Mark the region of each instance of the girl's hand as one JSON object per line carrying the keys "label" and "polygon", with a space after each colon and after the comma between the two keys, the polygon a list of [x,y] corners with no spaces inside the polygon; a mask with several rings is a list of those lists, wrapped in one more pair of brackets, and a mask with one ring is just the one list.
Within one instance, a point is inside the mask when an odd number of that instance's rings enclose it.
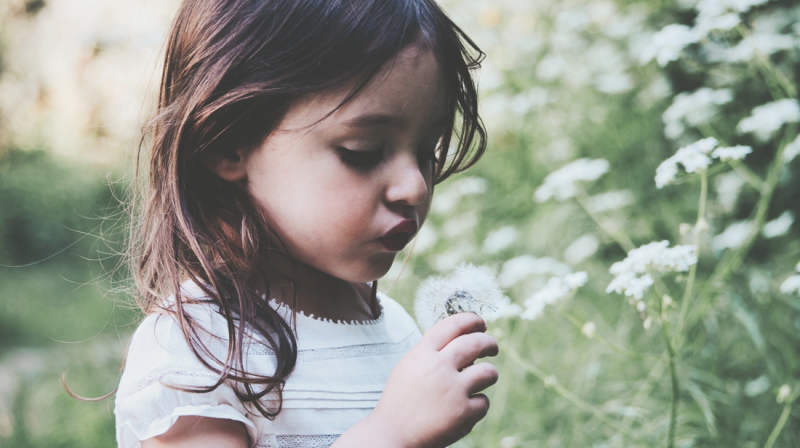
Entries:
{"label": "girl's hand", "polygon": [[477,358],[498,355],[498,343],[485,333],[486,325],[482,318],[472,313],[460,313],[448,317],[437,323],[426,332],[417,345],[404,356],[391,373],[377,406],[366,420],[382,428],[381,432],[392,438],[400,446],[409,448],[426,447],[444,447],[457,441],[469,433],[475,424],[485,416],[489,407],[488,398],[479,392],[496,383],[498,379],[498,372],[492,364],[486,363],[473,364]]}

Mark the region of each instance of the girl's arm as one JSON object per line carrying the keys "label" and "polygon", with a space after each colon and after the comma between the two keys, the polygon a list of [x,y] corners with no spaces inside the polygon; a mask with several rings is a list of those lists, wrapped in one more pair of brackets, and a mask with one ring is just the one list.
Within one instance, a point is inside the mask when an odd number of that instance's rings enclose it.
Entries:
{"label": "girl's arm", "polygon": [[349,429],[330,448],[443,448],[466,436],[475,424],[486,415],[489,405],[487,397],[479,392],[495,383],[499,374],[493,365],[486,363],[473,364],[477,358],[497,355],[498,343],[490,336],[485,334],[486,324],[479,316],[471,313],[460,313],[444,319],[428,330],[416,346],[405,355],[391,373],[377,406],[369,416]]}
{"label": "girl's arm", "polygon": [[[489,363],[473,364],[477,358],[497,355],[498,349],[496,341],[485,333],[486,323],[475,314],[461,313],[447,318],[433,326],[401,360],[391,373],[377,406],[366,418],[354,425],[339,438],[330,448],[442,448],[453,443],[468,434],[474,425],[486,415],[489,405],[488,398],[479,392],[495,383],[498,378],[497,370]],[[239,421],[200,417],[180,417],[167,433],[142,442],[142,448],[249,448],[249,439],[245,426]]]}
{"label": "girl's arm", "polygon": [[243,423],[233,420],[192,416],[185,416],[179,418],[166,433],[156,437],[142,441],[142,448],[249,448],[249,439],[247,431]]}

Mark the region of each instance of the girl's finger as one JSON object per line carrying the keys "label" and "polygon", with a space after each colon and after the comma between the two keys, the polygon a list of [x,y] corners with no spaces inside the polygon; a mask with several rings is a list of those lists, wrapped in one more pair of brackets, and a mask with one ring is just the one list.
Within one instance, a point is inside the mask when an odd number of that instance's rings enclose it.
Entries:
{"label": "girl's finger", "polygon": [[495,339],[484,333],[469,333],[457,337],[440,350],[439,352],[452,359],[457,369],[460,370],[470,365],[478,358],[497,355],[498,351],[498,345]]}
{"label": "girl's finger", "polygon": [[467,394],[471,396],[476,394],[495,384],[498,381],[499,375],[498,371],[495,366],[489,363],[479,363],[465,368],[460,374],[460,376],[467,385]]}
{"label": "girl's finger", "polygon": [[440,321],[430,328],[423,336],[420,342],[426,344],[434,349],[439,351],[458,336],[478,332],[484,332],[486,329],[486,325],[483,319],[475,313],[459,313],[448,317]]}
{"label": "girl's finger", "polygon": [[489,400],[487,396],[483,394],[475,394],[469,398],[469,406],[475,422],[476,423],[485,417],[488,411],[490,405]]}

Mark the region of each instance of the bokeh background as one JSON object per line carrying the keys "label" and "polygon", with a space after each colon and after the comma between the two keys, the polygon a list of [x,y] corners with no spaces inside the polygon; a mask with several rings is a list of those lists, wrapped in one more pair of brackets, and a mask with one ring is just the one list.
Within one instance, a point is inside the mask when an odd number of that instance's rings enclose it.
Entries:
{"label": "bokeh background", "polygon": [[[800,260],[800,243],[794,216],[800,213],[800,162],[777,155],[793,141],[800,115],[769,116],[778,128],[764,137],[736,127],[757,106],[783,98],[796,99],[800,62],[800,7],[793,1],[737,0],[445,0],[443,6],[487,54],[480,78],[483,117],[491,134],[488,152],[477,166],[437,187],[432,214],[413,246],[380,283],[382,289],[412,310],[416,286],[429,275],[448,273],[463,261],[484,265],[495,272],[511,301],[521,306],[553,277],[576,271],[588,271],[589,283],[567,299],[547,306],[535,321],[509,316],[489,325],[505,349],[495,361],[502,380],[490,390],[491,411],[459,447],[595,447],[666,446],[672,394],[659,315],[632,307],[625,296],[604,292],[612,277],[608,268],[627,254],[618,241],[629,239],[635,246],[666,239],[675,244],[692,244],[700,197],[700,177],[682,172],[674,186],[655,187],[655,169],[679,148],[706,136],[754,148],[743,163],[715,163],[711,168],[695,290],[682,331],[685,341],[676,354],[679,381],[676,446],[800,447],[800,411],[793,405],[800,383],[800,295],[784,285]],[[127,230],[126,202],[142,125],[153,109],[160,53],[177,0],[0,0],[0,447],[114,447],[113,398],[88,403],[70,397],[59,382],[63,373],[75,394],[96,398],[114,389],[127,340],[142,316],[133,304],[122,252]],[[585,200],[534,202],[533,195],[549,173],[581,157],[608,160],[611,170],[595,182],[584,182]],[[663,322],[673,328],[688,277],[683,273],[661,279],[676,304],[663,304]],[[687,39],[685,31],[699,22],[698,11],[715,9],[729,21]],[[712,100],[677,101],[702,88],[728,92]],[[655,34],[672,23],[682,28]]]}

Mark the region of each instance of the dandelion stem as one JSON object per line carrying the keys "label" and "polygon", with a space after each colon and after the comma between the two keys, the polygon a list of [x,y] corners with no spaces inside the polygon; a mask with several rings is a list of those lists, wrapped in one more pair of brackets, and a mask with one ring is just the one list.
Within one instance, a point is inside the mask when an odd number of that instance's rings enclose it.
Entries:
{"label": "dandelion stem", "polygon": [[583,400],[558,382],[554,376],[549,375],[531,363],[523,359],[516,351],[509,347],[503,347],[503,352],[508,353],[519,365],[542,381],[546,387],[552,388],[561,396],[583,410],[594,415],[599,421],[632,438],[638,438],[638,436],[629,428],[610,418],[601,410]]}
{"label": "dandelion stem", "polygon": [[787,401],[779,418],[776,424],[768,438],[766,444],[765,442],[764,448],[772,448],[777,439],[782,431],[790,415],[792,409],[793,401]]}
{"label": "dandelion stem", "polygon": [[635,248],[635,246],[625,233],[618,232],[603,223],[595,213],[591,212],[588,205],[589,197],[583,188],[577,185],[578,194],[575,197],[576,200],[583,209],[596,224],[618,244],[621,248],[627,252],[629,252]]}
{"label": "dandelion stem", "polygon": [[[701,183],[701,188],[697,219],[694,229],[694,244],[699,258],[701,240],[702,232],[707,226],[704,218],[707,200],[708,182],[708,175],[706,170],[700,171]],[[698,262],[691,266],[687,283],[683,298],[680,312],[674,335],[672,339],[672,344],[676,344],[689,308],[689,303],[692,297],[693,289],[695,281]]]}

